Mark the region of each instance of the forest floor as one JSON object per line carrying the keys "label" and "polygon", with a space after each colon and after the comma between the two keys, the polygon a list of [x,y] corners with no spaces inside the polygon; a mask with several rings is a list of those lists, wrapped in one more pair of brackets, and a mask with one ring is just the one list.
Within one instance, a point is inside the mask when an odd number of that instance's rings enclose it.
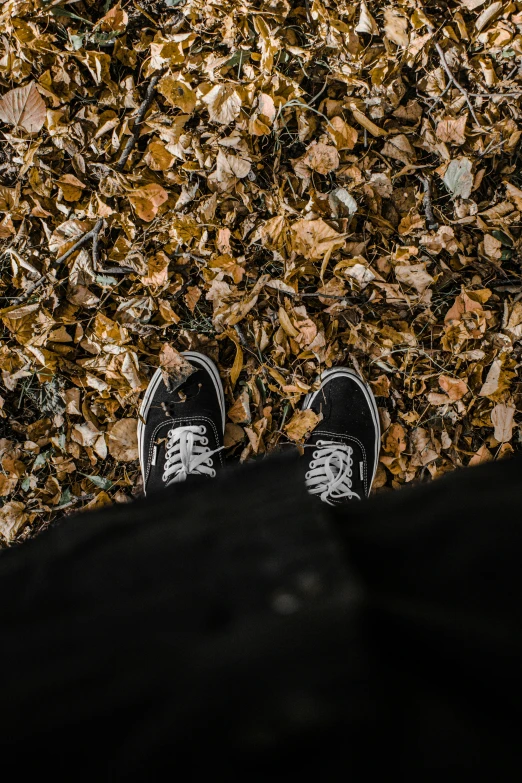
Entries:
{"label": "forest floor", "polygon": [[375,490],[438,477],[456,468],[508,456],[521,446],[522,390],[520,379],[522,326],[521,209],[522,2],[479,0],[218,0],[6,0],[0,11],[0,538],[3,546],[35,534],[60,515],[128,500],[141,491],[136,438],[139,401],[156,366],[175,372],[181,350],[202,350],[217,362],[224,382],[228,408],[226,455],[244,461],[273,451],[285,443],[303,444],[316,421],[300,412],[302,400],[324,368],[340,363],[354,367],[370,382],[380,407],[383,437]]}

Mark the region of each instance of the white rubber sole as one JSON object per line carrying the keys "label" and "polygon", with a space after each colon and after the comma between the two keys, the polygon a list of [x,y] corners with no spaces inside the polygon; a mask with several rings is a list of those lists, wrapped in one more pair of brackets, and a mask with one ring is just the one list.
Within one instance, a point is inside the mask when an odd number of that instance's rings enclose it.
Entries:
{"label": "white rubber sole", "polygon": [[[142,447],[147,416],[153,398],[159,384],[162,380],[162,371],[159,367],[154,374],[150,382],[140,407],[137,430],[138,446],[139,458],[143,481],[145,481],[144,468],[142,457]],[[200,352],[187,351],[182,354],[193,364],[204,367],[209,373],[213,380],[218,396],[222,417],[222,427],[224,432],[226,417],[224,391],[217,367],[213,361]]]}
{"label": "white rubber sole", "polygon": [[[370,487],[373,483],[377,469],[379,460],[381,436],[380,420],[377,406],[375,398],[369,386],[365,383],[357,372],[349,368],[341,367],[334,367],[323,372],[320,377],[322,387],[327,379],[332,380],[334,377],[347,376],[357,383],[360,389],[362,390],[369,405],[376,432],[375,441],[375,462]],[[302,410],[310,408],[312,403],[321,392],[321,388],[313,393],[307,394],[303,402]]]}

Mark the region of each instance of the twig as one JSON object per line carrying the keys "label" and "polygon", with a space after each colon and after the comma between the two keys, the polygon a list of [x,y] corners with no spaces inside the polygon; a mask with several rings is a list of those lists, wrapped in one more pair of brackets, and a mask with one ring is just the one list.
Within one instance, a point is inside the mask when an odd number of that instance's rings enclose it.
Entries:
{"label": "twig", "polygon": [[11,300],[9,307],[17,306],[24,303],[33,294],[35,290],[39,289],[47,280],[47,275],[42,275],[39,280],[35,282],[21,295]]}
{"label": "twig", "polygon": [[278,293],[292,297],[299,298],[322,298],[340,301],[351,301],[355,302],[361,301],[361,296],[341,295],[335,295],[325,294],[318,292],[305,293],[303,292],[292,292],[284,290],[273,289]]}
{"label": "twig", "polygon": [[428,178],[422,175],[417,175],[422,184],[424,189],[423,204],[427,220],[427,228],[430,230],[438,230],[439,225],[434,215],[432,201],[431,184]]}
{"label": "twig", "polygon": [[62,255],[57,258],[54,262],[55,265],[59,264],[66,260],[74,251],[82,247],[92,238],[97,237],[103,225],[103,219],[100,218],[92,229],[84,234],[78,241]]}
{"label": "twig", "polygon": [[[435,39],[433,42],[440,59],[441,64],[449,79],[453,84],[461,93],[464,97],[469,108],[472,116],[477,125],[480,127],[482,126],[476,114],[468,92],[457,80],[450,69],[446,60],[444,51],[438,42]],[[436,32],[434,27],[429,21],[426,24],[429,32],[433,34]]]}
{"label": "twig", "polygon": [[150,106],[155,95],[157,84],[164,74],[166,70],[165,68],[158,71],[152,76],[147,89],[145,97],[138,110],[134,123],[132,135],[128,139],[120,157],[115,167],[117,171],[122,171],[139,136],[139,127],[143,120],[147,111]]}

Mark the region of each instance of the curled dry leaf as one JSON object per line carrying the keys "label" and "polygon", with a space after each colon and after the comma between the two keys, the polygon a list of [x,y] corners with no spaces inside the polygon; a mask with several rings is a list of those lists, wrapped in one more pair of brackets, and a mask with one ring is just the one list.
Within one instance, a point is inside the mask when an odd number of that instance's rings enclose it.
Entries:
{"label": "curled dry leaf", "polygon": [[306,410],[296,411],[288,423],[284,427],[285,433],[290,440],[297,442],[303,441],[304,438],[312,432],[321,420],[323,416],[317,415],[311,408]]}
{"label": "curled dry leaf", "polygon": [[195,371],[195,367],[169,343],[165,343],[162,347],[159,356],[159,360],[163,378],[165,385],[171,390],[183,384]]}

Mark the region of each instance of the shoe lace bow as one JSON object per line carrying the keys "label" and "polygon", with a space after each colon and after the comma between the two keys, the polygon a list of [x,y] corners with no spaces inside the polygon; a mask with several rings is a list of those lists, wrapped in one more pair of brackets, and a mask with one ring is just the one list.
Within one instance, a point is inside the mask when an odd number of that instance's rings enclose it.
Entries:
{"label": "shoe lace bow", "polygon": [[317,447],[313,454],[305,480],[308,491],[312,494],[319,495],[321,500],[331,505],[337,500],[348,499],[361,499],[359,494],[352,490],[353,450],[349,445],[340,442],[318,440],[315,446]]}
{"label": "shoe lace bow", "polygon": [[218,448],[212,451],[208,446],[208,439],[205,426],[189,425],[173,428],[168,432],[166,447],[163,480],[167,485],[185,480],[188,475],[196,474],[213,477],[217,474],[213,466],[213,458],[223,447]]}

